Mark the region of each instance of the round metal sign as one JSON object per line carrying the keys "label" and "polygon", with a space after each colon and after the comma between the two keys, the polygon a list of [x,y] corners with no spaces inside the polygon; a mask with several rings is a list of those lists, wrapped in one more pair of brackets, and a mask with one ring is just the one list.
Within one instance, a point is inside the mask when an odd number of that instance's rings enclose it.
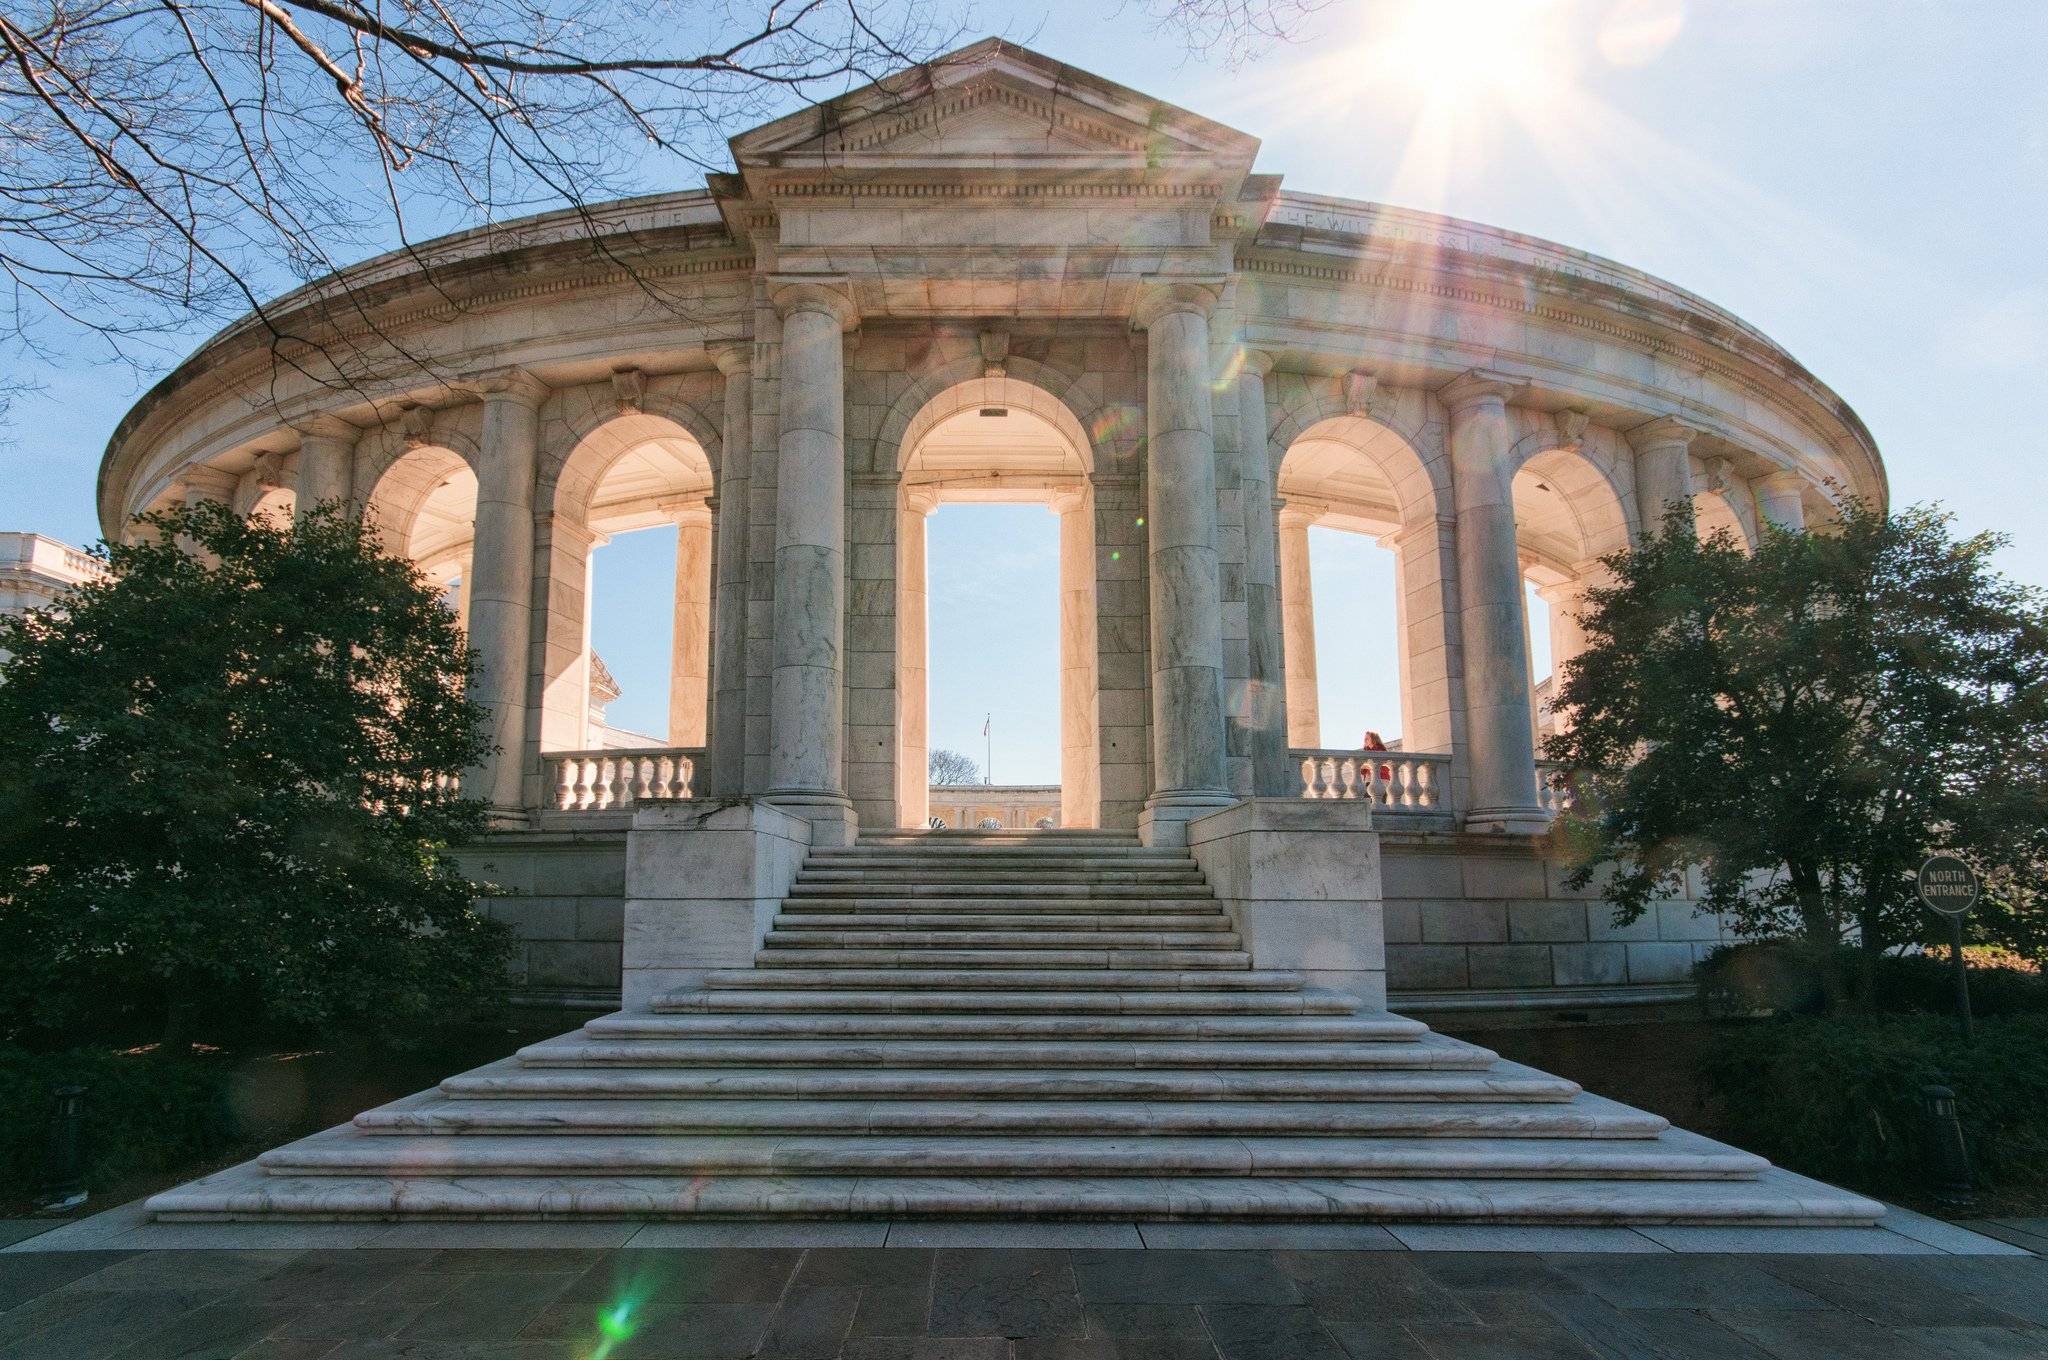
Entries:
{"label": "round metal sign", "polygon": [[1959,916],[1967,912],[1979,897],[1979,884],[1976,872],[1957,856],[1936,855],[1927,859],[1919,869],[1917,885],[1918,895],[1926,906],[1945,915]]}

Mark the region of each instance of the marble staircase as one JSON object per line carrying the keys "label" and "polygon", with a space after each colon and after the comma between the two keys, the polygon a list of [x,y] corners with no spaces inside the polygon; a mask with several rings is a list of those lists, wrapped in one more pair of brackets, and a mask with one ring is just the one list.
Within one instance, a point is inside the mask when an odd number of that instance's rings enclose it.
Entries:
{"label": "marble staircase", "polygon": [[1883,1206],[1805,1179],[1534,1070],[1282,972],[1257,970],[1193,858],[1106,833],[905,833],[811,854],[750,968],[716,972],[644,1013],[618,1013],[149,1202],[157,1219],[958,1218],[1392,1220],[1543,1223],[1863,1224]]}

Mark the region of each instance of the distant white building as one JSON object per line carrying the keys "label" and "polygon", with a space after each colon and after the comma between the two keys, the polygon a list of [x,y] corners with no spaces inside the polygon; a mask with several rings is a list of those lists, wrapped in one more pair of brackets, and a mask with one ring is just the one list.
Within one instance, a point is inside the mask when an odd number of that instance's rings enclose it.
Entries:
{"label": "distant white building", "polygon": [[[0,614],[19,614],[33,608],[50,605],[75,586],[104,574],[104,566],[87,552],[56,539],[32,532],[0,532]],[[0,661],[9,655],[0,649]]]}

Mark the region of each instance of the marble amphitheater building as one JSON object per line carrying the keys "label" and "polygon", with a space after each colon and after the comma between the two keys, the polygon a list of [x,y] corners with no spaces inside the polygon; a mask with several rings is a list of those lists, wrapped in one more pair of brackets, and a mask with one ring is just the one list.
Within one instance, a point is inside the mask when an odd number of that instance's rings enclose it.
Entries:
{"label": "marble amphitheater building", "polygon": [[[1565,794],[1537,758],[1546,709],[1531,676],[1527,589],[1540,587],[1555,661],[1576,651],[1575,600],[1670,502],[1691,501],[1703,531],[1819,524],[1845,496],[1886,500],[1875,443],[1843,401],[1763,334],[1699,297],[1623,265],[1493,226],[1288,189],[1251,136],[1020,48],[992,41],[741,135],[708,187],[516,221],[374,260],[271,309],[284,343],[253,319],[222,332],[144,398],[111,441],[98,490],[107,535],[153,506],[211,497],[254,512],[348,500],[452,594],[468,629],[499,753],[464,782],[495,808],[499,830],[462,853],[520,933],[526,995],[622,1008],[566,1036],[154,1201],[160,1217],[930,1216],[1447,1218],[1556,1222],[1865,1222],[1880,1210],[1391,1014],[1451,1006],[1587,1007],[1673,996],[1723,928],[1680,899],[1623,928],[1593,895],[1566,891],[1545,834]],[[1058,516],[1061,715],[1057,831],[926,832],[926,516],[951,501],[1038,502]],[[666,740],[619,747],[592,715],[592,551],[611,535],[670,521],[678,527],[675,595],[642,603],[675,622]],[[1313,592],[1309,527],[1367,535],[1398,564],[1399,750],[1364,754],[1320,746],[1315,631],[1355,627],[1360,601]],[[374,378],[315,380],[337,354]]]}

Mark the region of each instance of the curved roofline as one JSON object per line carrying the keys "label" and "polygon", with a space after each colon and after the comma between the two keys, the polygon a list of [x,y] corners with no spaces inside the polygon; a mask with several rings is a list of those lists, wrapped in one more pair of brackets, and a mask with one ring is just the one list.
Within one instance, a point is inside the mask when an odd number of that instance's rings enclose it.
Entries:
{"label": "curved roofline", "polygon": [[[1843,398],[1761,330],[1698,294],[1626,264],[1549,239],[1466,218],[1361,199],[1280,189],[1266,203],[1254,244],[1277,249],[1301,248],[1273,238],[1290,232],[1418,246],[1514,269],[1536,270],[1578,279],[1704,322],[1704,327],[1683,328],[1693,341],[1737,349],[1749,348],[1798,384],[1859,444],[1876,485],[1888,495],[1888,482],[1874,437]],[[420,286],[428,270],[481,262],[520,251],[690,228],[724,228],[712,189],[707,187],[614,199],[588,208],[564,207],[473,228],[384,252],[281,294],[263,309],[280,321],[313,312],[336,295],[379,286]],[[201,373],[213,369],[225,350],[264,332],[263,313],[251,312],[217,331],[140,397],[122,418],[108,440],[96,482],[96,502],[104,508],[110,472],[122,447],[171,395]]]}

